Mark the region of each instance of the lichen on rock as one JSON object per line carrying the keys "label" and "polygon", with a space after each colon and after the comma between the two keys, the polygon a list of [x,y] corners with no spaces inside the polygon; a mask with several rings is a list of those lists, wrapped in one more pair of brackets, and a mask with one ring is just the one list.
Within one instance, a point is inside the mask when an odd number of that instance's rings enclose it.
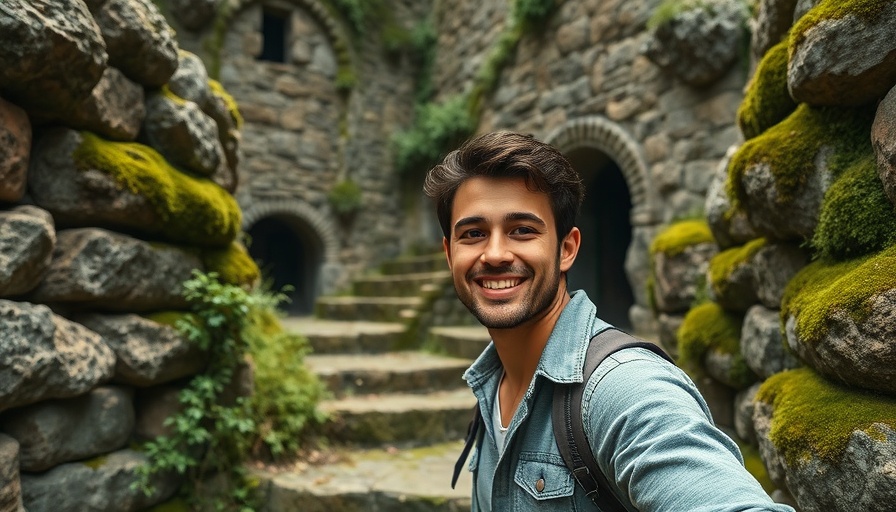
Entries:
{"label": "lichen on rock", "polygon": [[745,139],[750,139],[757,136],[784,119],[794,111],[797,104],[790,95],[787,85],[787,68],[788,58],[787,41],[785,40],[770,48],[758,65],[754,75],[748,84],[744,98],[737,112],[737,122]]}
{"label": "lichen on rock", "polygon": [[[679,351],[678,361],[681,366],[697,375],[708,374],[727,385],[739,389],[746,388],[756,380],[755,374],[748,367],[741,353],[740,344],[742,314],[727,311],[715,302],[708,301],[693,308],[688,312],[677,334]],[[706,366],[706,358],[711,354],[725,356],[728,362],[724,375],[713,372]]]}

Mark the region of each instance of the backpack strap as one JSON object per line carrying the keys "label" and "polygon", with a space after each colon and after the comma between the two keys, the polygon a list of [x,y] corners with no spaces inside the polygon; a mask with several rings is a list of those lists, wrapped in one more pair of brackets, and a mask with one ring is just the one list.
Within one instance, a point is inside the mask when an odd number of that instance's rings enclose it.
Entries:
{"label": "backpack strap", "polygon": [[450,488],[454,489],[465,462],[473,446],[476,442],[478,432],[482,419],[478,402],[473,408],[473,417],[468,426],[465,444],[459,457],[455,464]]}
{"label": "backpack strap", "polygon": [[596,369],[605,358],[614,353],[625,348],[639,347],[651,350],[672,363],[671,359],[658,345],[640,340],[615,328],[609,328],[592,337],[587,350],[583,370],[583,382],[566,385],[555,385],[552,410],[552,420],[555,439],[562,457],[573,476],[589,498],[603,512],[623,512],[627,510],[612,491],[613,486],[600,469],[594,457],[587,435],[584,430],[582,411],[582,400],[585,386]]}

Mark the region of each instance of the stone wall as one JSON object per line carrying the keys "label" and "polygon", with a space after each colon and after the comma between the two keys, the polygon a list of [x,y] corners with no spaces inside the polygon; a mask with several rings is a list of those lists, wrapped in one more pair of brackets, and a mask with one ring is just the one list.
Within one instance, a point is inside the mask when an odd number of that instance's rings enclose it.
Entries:
{"label": "stone wall", "polygon": [[0,18],[0,166],[2,205],[0,212],[0,482],[0,510],[9,511],[143,510],[170,497],[177,489],[178,481],[161,472],[151,478],[156,490],[150,496],[131,486],[147,456],[131,447],[164,431],[162,422],[175,408],[178,383],[202,370],[206,357],[162,317],[188,309],[181,288],[194,270],[219,272],[226,283],[250,286],[258,281],[258,270],[236,238],[241,231],[241,213],[235,198],[240,137],[239,118],[229,95],[209,80],[204,65],[195,55],[180,50],[172,30],[150,0],[19,0],[4,3]]}

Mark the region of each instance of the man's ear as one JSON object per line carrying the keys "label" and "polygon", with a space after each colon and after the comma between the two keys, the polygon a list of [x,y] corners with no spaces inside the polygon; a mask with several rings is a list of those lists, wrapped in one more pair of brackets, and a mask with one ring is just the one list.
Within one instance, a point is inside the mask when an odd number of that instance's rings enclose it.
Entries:
{"label": "man's ear", "polygon": [[581,235],[580,230],[576,227],[572,227],[572,228],[562,241],[560,245],[560,260],[559,265],[561,273],[569,270],[574,262],[581,244]]}
{"label": "man's ear", "polygon": [[450,245],[446,237],[443,237],[443,250],[444,250],[449,269],[449,271],[452,267],[450,248]]}

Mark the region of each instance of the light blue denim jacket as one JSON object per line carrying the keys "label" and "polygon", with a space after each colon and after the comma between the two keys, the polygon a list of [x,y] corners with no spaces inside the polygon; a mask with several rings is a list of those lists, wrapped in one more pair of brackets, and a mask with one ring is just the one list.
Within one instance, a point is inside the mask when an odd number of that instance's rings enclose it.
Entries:
{"label": "light blue denim jacket", "polygon": [[[744,467],[741,455],[735,443],[713,425],[708,407],[690,379],[682,371],[648,350],[633,348],[617,352],[599,366],[587,384],[583,399],[583,420],[599,465],[610,481],[616,483],[616,493],[628,510],[680,512],[713,511],[793,511],[789,506],[774,503]],[[554,383],[582,382],[582,367],[590,338],[611,326],[596,317],[596,308],[583,291],[576,291],[563,311],[543,352],[534,377],[508,429],[503,454],[499,455],[493,432],[492,411],[502,366],[492,343],[463,375],[477,397],[484,421],[474,453],[470,457],[469,467],[473,474],[472,511],[593,511],[597,509],[575,482],[563,462],[553,436],[551,410]]]}

